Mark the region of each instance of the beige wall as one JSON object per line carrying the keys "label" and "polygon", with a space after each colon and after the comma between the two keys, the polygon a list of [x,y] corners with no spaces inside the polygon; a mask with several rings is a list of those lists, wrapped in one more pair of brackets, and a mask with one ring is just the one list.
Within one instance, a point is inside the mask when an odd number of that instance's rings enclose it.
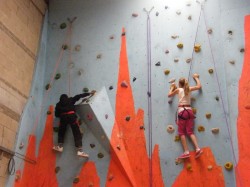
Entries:
{"label": "beige wall", "polygon": [[[44,0],[0,0],[0,145],[13,151],[15,143],[18,127],[19,120],[26,101],[29,95],[35,62],[39,41],[41,28],[44,15],[47,7]],[[6,169],[8,157],[5,153],[2,159],[0,159],[0,187],[4,186],[6,174]],[[0,158],[1,156],[1,150],[0,152]]]}

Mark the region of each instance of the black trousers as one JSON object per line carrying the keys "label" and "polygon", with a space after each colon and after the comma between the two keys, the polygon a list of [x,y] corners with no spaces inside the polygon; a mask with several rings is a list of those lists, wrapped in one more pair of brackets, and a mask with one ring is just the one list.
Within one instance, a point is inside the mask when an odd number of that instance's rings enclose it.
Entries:
{"label": "black trousers", "polygon": [[63,144],[64,142],[64,138],[67,128],[67,127],[69,124],[71,128],[73,133],[74,138],[75,146],[79,148],[82,147],[82,137],[77,121],[77,116],[74,114],[65,114],[60,118],[60,122],[58,134],[58,144]]}

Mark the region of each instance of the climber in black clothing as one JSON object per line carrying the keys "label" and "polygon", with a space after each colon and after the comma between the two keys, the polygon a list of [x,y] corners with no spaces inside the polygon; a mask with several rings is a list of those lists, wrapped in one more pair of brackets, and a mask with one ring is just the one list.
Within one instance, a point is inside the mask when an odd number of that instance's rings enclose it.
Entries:
{"label": "climber in black clothing", "polygon": [[76,148],[77,147],[78,148],[77,155],[83,157],[88,157],[88,154],[84,153],[82,149],[82,137],[77,121],[77,117],[75,109],[75,104],[79,99],[84,98],[88,96],[94,95],[95,91],[91,91],[93,92],[80,94],[73,97],[69,97],[65,94],[60,95],[60,100],[56,105],[55,112],[55,116],[59,118],[60,118],[60,122],[58,134],[58,144],[57,146],[53,146],[53,150],[60,152],[64,151],[63,150],[64,137],[67,127],[68,123],[70,125],[73,133]]}

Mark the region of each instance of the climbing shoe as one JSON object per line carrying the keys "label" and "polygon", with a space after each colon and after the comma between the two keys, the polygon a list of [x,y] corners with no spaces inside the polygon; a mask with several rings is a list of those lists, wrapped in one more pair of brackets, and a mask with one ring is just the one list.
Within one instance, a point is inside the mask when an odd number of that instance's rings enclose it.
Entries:
{"label": "climbing shoe", "polygon": [[198,150],[196,150],[195,158],[201,157],[199,156],[204,152],[200,149]]}
{"label": "climbing shoe", "polygon": [[183,153],[183,154],[178,157],[178,158],[182,159],[189,158],[190,157],[190,153]]}
{"label": "climbing shoe", "polygon": [[53,146],[53,150],[57,151],[58,152],[63,152],[63,147],[58,145],[57,146]]}
{"label": "climbing shoe", "polygon": [[77,151],[77,156],[87,158],[90,156],[84,152],[80,150]]}

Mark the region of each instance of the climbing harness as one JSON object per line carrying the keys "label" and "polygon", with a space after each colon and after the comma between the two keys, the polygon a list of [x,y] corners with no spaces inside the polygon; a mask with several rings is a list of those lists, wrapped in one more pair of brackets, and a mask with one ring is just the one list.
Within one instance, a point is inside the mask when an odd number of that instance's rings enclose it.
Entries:
{"label": "climbing harness", "polygon": [[145,13],[146,11],[147,17],[147,55],[148,73],[148,93],[147,91],[148,99],[148,111],[149,129],[148,133],[149,141],[149,186],[152,187],[153,176],[152,175],[152,106],[151,93],[152,89],[151,82],[151,29],[150,14],[154,7],[153,7],[148,11],[144,8]]}

